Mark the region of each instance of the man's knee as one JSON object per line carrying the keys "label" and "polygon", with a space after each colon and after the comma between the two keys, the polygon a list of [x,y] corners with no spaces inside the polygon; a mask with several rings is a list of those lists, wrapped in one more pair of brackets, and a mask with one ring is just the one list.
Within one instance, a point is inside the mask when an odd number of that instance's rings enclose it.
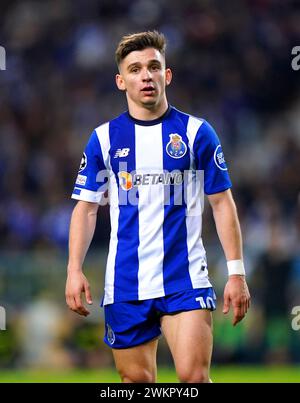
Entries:
{"label": "man's knee", "polygon": [[156,375],[154,369],[153,371],[147,370],[149,369],[134,367],[136,368],[127,368],[123,370],[119,370],[119,372],[121,379],[123,383],[155,383],[156,381]]}
{"label": "man's knee", "polygon": [[177,374],[179,379],[181,383],[210,383],[209,372],[207,368],[182,368],[177,370]]}

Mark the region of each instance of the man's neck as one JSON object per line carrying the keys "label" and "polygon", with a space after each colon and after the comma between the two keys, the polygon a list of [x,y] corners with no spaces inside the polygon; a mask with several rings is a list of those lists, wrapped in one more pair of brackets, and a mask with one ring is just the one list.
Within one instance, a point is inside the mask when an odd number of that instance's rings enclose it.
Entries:
{"label": "man's neck", "polygon": [[166,99],[161,104],[156,106],[150,107],[149,108],[141,106],[141,107],[134,105],[130,105],[130,103],[128,103],[128,107],[129,113],[132,117],[138,120],[154,120],[159,118],[167,111],[168,107],[168,103]]}

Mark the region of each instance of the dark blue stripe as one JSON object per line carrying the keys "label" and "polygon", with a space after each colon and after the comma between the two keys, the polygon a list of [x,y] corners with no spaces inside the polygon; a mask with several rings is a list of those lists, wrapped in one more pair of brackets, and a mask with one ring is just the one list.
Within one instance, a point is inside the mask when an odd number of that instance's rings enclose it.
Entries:
{"label": "dark blue stripe", "polygon": [[[184,185],[170,185],[170,203],[164,207],[164,223],[163,227],[164,241],[164,258],[163,265],[164,287],[166,296],[178,290],[178,284],[180,284],[180,289],[188,289],[193,288],[189,273],[189,268],[187,242],[186,215],[185,216],[186,206],[184,199]],[[165,171],[179,170],[182,172],[190,166],[189,148],[184,157],[177,159],[170,157],[166,151],[166,147],[170,140],[170,134],[178,133],[188,147],[188,140],[186,134],[188,115],[182,114],[173,109],[169,117],[162,123],[163,157],[163,165]],[[182,202],[181,205],[175,205],[176,194],[180,194]]]}
{"label": "dark blue stripe", "polygon": [[[197,170],[204,170],[204,190],[206,194],[214,194],[226,190],[232,186],[227,169],[226,171],[217,166],[214,160],[214,155],[216,148],[221,144],[217,134],[211,125],[206,121],[204,121],[197,133],[193,146]],[[222,167],[226,169],[226,163],[222,163]],[[220,147],[220,152],[222,151]]]}
{"label": "dark blue stripe", "polygon": [[123,201],[119,205],[119,210],[118,233],[117,232],[118,242],[115,263],[114,301],[127,300],[138,300],[138,257],[139,235],[138,204],[130,204],[128,198],[129,192],[120,188],[118,174],[119,170],[124,170],[124,166],[120,169],[119,163],[126,161],[127,165],[127,172],[131,172],[136,169],[135,152],[135,130],[134,123],[123,114],[118,118],[110,122],[110,141],[112,153],[117,149],[130,148],[129,155],[125,158],[115,158],[111,154],[111,165],[116,178],[119,190],[119,200]]}

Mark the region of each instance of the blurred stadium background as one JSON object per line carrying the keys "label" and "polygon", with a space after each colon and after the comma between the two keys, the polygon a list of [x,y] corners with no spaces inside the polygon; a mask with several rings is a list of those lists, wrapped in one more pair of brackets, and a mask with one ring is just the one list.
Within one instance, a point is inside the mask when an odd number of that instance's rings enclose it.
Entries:
{"label": "blurred stadium background", "polygon": [[[6,71],[0,71],[0,193],[0,305],[6,309],[6,330],[0,330],[0,381],[118,381],[109,350],[102,341],[103,317],[98,305],[101,297],[110,226],[107,207],[100,209],[97,230],[84,268],[92,287],[94,302],[91,315],[85,320],[66,309],[64,294],[69,219],[74,204],[70,196],[84,146],[93,128],[125,110],[125,98],[115,87],[114,49],[122,34],[154,28],[161,30],[168,39],[167,61],[174,72],[174,82],[168,89],[169,102],[178,108],[209,120],[220,135],[231,174],[244,237],[244,252],[253,306],[245,321],[235,328],[222,314],[222,294],[227,271],[208,205],[205,212],[203,237],[207,250],[210,274],[219,298],[219,307],[214,316],[214,334],[213,374],[216,381],[300,381],[300,332],[292,329],[292,308],[300,305],[300,214],[299,210],[300,170],[300,72],[291,69],[292,48],[300,44],[300,5],[299,1],[261,0],[234,0],[229,3],[215,0],[115,0],[1,1],[0,26],[0,45],[6,49]],[[170,353],[161,339],[158,357],[161,381],[175,381]]]}

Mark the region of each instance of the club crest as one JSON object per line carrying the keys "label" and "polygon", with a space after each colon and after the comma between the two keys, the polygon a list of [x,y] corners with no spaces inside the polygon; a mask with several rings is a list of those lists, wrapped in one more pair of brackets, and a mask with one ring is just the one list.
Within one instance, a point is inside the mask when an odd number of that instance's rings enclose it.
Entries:
{"label": "club crest", "polygon": [[115,336],[114,332],[109,324],[107,324],[107,339],[111,345],[114,344],[115,340]]}
{"label": "club crest", "polygon": [[187,148],[187,147],[182,138],[179,134],[175,133],[169,135],[170,139],[170,140],[166,146],[166,151],[169,156],[176,159],[181,158],[186,154]]}

